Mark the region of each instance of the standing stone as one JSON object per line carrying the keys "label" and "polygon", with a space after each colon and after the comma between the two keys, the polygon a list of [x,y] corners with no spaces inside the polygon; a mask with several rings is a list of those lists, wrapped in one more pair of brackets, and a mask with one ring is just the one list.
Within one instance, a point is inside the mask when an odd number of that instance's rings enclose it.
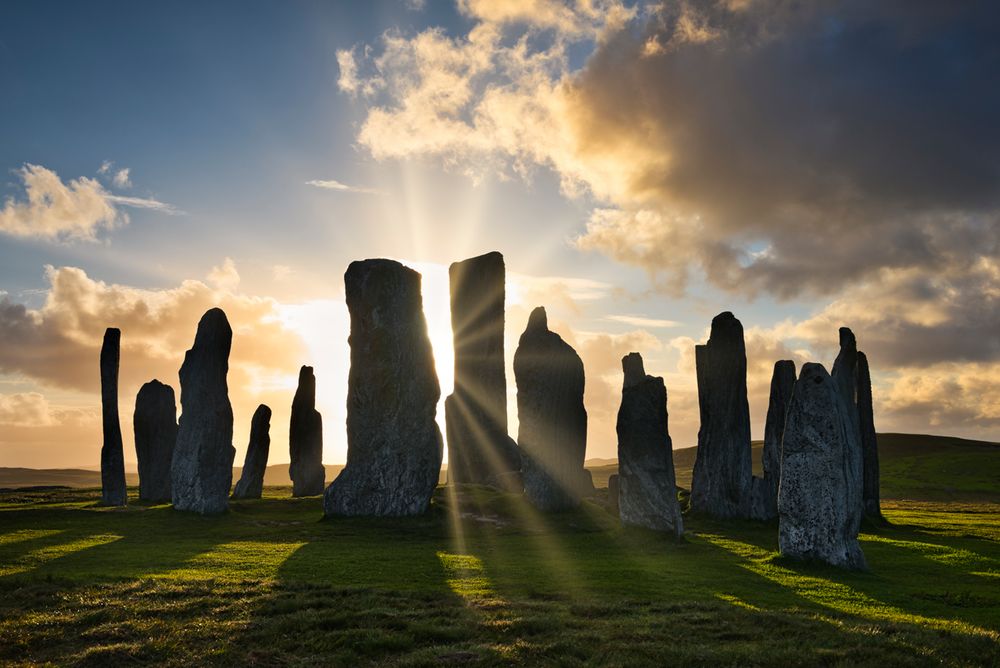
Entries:
{"label": "standing stone", "polygon": [[615,516],[620,516],[620,505],[619,507],[620,491],[619,474],[611,474],[608,479],[608,503],[610,512]]}
{"label": "standing stone", "polygon": [[879,464],[877,437],[874,424],[872,391],[870,373],[867,357],[863,352],[858,352],[857,363],[857,406],[862,449],[863,475],[862,495],[864,512],[869,518],[881,520]]}
{"label": "standing stone", "polygon": [[233,414],[228,395],[227,377],[232,338],[232,330],[224,312],[217,307],[206,312],[199,322],[193,346],[187,353],[179,373],[182,409],[172,464],[172,498],[175,509],[203,514],[219,513],[227,510],[235,450],[232,444],[233,430]]}
{"label": "standing stone", "polygon": [[142,386],[136,396],[133,423],[139,478],[139,500],[151,502],[171,502],[171,463],[177,435],[176,402],[173,388],[154,379]]}
{"label": "standing stone", "polygon": [[672,452],[672,444],[668,429],[667,394],[662,378],[646,375],[641,356],[637,353],[630,353],[622,359],[624,378],[622,400],[617,419],[619,478],[619,508],[622,523],[671,533],[676,537],[683,535],[683,524],[677,494]]}
{"label": "standing stone", "polygon": [[778,503],[779,513],[779,546],[782,554],[793,558],[822,561],[843,568],[866,569],[866,563],[857,539],[860,520],[860,504],[851,498],[858,488],[850,450],[851,443],[849,411],[840,396],[837,384],[820,364],[806,363],[794,388],[788,410],[782,446],[781,480]]}
{"label": "standing stone", "polygon": [[751,517],[752,503],[752,471],[749,410],[746,385],[746,355],[742,324],[729,312],[723,312],[713,319],[708,344],[696,346],[696,367],[701,424],[698,436],[698,447],[693,473],[690,505],[693,511],[722,519]]}
{"label": "standing stone", "polygon": [[517,389],[519,428],[518,442],[522,458],[522,475],[525,495],[538,508],[547,511],[573,508],[592,485],[590,474],[584,469],[587,429],[587,415],[583,402],[585,380],[583,363],[575,351],[557,334],[548,330],[546,311],[539,306],[530,314],[527,326],[519,341],[513,364]]}
{"label": "standing stone", "polygon": [[351,360],[348,383],[347,420],[348,449],[346,466],[324,493],[325,515],[365,515],[398,516],[422,514],[427,509],[440,474],[443,444],[435,416],[440,391],[422,305],[420,274],[392,260],[376,259],[352,262],[345,274],[346,300],[351,318],[350,338]]}
{"label": "standing stone", "polygon": [[103,427],[103,442],[101,454],[102,504],[114,506],[125,506],[127,499],[121,427],[120,426],[118,402],[118,386],[121,330],[115,328],[108,328],[105,333],[100,356],[100,365]]}
{"label": "standing stone", "polygon": [[270,440],[269,431],[272,410],[267,406],[261,403],[257,408],[252,418],[248,447],[240,479],[236,484],[231,499],[257,499],[261,498],[269,451]]}
{"label": "standing stone", "polygon": [[289,474],[293,485],[292,496],[297,497],[323,494],[325,479],[325,471],[322,461],[322,416],[315,408],[316,380],[311,366],[301,366],[297,389],[292,402],[289,434],[290,438],[290,457]]}
{"label": "standing stone", "polygon": [[504,351],[504,329],[505,269],[503,256],[498,252],[491,253],[451,264],[449,269],[451,318],[455,353],[454,366],[455,390],[445,401],[446,430],[449,454],[448,477],[452,483],[496,484],[503,475],[520,469],[520,455],[507,430],[507,402]]}
{"label": "standing stone", "polygon": [[858,354],[855,335],[848,327],[840,327],[839,332],[840,349],[833,366],[831,374],[845,408],[848,424],[849,445],[848,450],[849,461],[853,474],[851,479],[856,486],[848,497],[848,501],[858,505],[858,511],[850,515],[858,518],[858,528],[864,513],[862,500],[863,496],[864,462],[857,399],[858,382],[857,378]]}
{"label": "standing stone", "polygon": [[778,360],[774,365],[770,387],[770,396],[766,419],[762,457],[763,478],[753,477],[753,518],[760,520],[774,520],[777,516],[777,499],[781,473],[781,444],[785,423],[788,404],[796,378],[795,361],[787,360]]}

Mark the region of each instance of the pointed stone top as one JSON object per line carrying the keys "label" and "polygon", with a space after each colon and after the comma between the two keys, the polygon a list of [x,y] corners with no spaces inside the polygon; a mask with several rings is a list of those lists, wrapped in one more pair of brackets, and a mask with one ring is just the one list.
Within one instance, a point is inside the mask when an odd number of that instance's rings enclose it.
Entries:
{"label": "pointed stone top", "polygon": [[547,315],[544,307],[538,306],[530,314],[525,333],[537,331],[548,331],[547,320]]}
{"label": "pointed stone top", "polygon": [[255,411],[251,421],[255,421],[262,420],[269,421],[271,417],[272,413],[270,407],[264,404],[260,404]]}
{"label": "pointed stone top", "polygon": [[726,311],[716,316],[712,319],[709,343],[713,341],[717,342],[721,340],[726,341],[734,339],[742,339],[743,335],[743,328],[741,322],[734,316],[732,312]]}
{"label": "pointed stone top", "polygon": [[202,317],[199,322],[195,338],[194,346],[197,347],[201,344],[210,345],[215,345],[220,338],[231,340],[232,334],[232,330],[225,313],[221,308],[215,307],[207,311]]}
{"label": "pointed stone top", "polygon": [[109,338],[115,338],[120,339],[121,335],[121,329],[117,328],[110,327],[106,329],[104,336],[106,341]]}
{"label": "pointed stone top", "polygon": [[865,353],[859,350],[857,354],[859,366],[862,364],[867,367],[868,365],[867,357]]}
{"label": "pointed stone top", "polygon": [[636,352],[631,352],[622,358],[622,366],[624,374],[624,380],[623,387],[628,388],[636,385],[644,381],[647,377],[644,369],[643,362],[640,354]]}
{"label": "pointed stone top", "polygon": [[774,372],[776,376],[780,372],[787,372],[787,370],[790,370],[793,377],[795,376],[795,362],[792,360],[777,360],[774,365]]}
{"label": "pointed stone top", "polygon": [[305,378],[314,377],[314,371],[312,366],[303,365],[300,369],[299,379],[300,384]]}
{"label": "pointed stone top", "polygon": [[841,327],[839,330],[839,343],[841,347],[849,346],[856,348],[856,339],[851,329],[847,327]]}
{"label": "pointed stone top", "polygon": [[816,384],[819,384],[830,380],[830,376],[823,365],[819,363],[809,362],[803,365],[799,378],[799,382],[811,381]]}

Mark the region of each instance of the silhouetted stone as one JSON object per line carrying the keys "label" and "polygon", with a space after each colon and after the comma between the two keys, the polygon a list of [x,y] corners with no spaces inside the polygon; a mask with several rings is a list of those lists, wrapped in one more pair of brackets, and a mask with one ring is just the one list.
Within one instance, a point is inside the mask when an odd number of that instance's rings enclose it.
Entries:
{"label": "silhouetted stone", "polygon": [[454,366],[455,392],[445,400],[446,429],[449,452],[448,478],[450,482],[463,483],[496,484],[500,475],[520,469],[520,456],[515,442],[509,437],[507,429],[507,400],[504,355],[504,325],[505,269],[503,257],[498,251],[451,264],[449,269],[451,317],[455,353]]}
{"label": "silhouetted stone", "polygon": [[620,507],[619,503],[620,495],[620,478],[618,474],[611,474],[608,479],[608,489],[609,511],[615,516],[620,516]]}
{"label": "silhouetted stone", "polygon": [[671,440],[668,429],[667,394],[662,378],[646,375],[641,356],[637,353],[630,353],[622,359],[624,379],[621,403],[617,418],[620,518],[623,523],[671,533],[679,538],[683,533],[683,525],[676,489]]}
{"label": "silhouetted stone", "polygon": [[369,515],[392,516],[414,515],[425,512],[440,474],[443,444],[435,417],[440,391],[422,305],[420,274],[393,260],[378,259],[352,262],[345,275],[346,299],[351,318],[350,340],[351,360],[348,384],[347,417],[348,452],[346,466],[325,492],[324,505],[326,515]]}
{"label": "silhouetted stone", "polygon": [[857,361],[857,406],[862,449],[863,471],[862,497],[865,516],[875,519],[882,519],[880,504],[880,493],[879,462],[877,438],[874,424],[872,391],[870,373],[867,357],[863,352],[858,352]]}
{"label": "silhouetted stone", "polygon": [[713,319],[708,344],[696,346],[696,366],[701,423],[698,436],[698,446],[693,473],[690,503],[692,511],[720,518],[750,518],[752,508],[752,472],[749,411],[746,386],[746,356],[742,324],[729,312],[723,312]]}
{"label": "silhouetted stone", "polygon": [[519,341],[513,363],[517,390],[519,429],[518,442],[522,458],[522,476],[525,494],[534,505],[543,510],[567,509],[577,505],[581,496],[593,491],[591,476],[584,468],[587,428],[587,415],[583,402],[585,380],[583,363],[575,351],[557,334],[548,330],[545,308],[539,307],[532,311],[526,328]]}
{"label": "silhouetted stone", "polygon": [[840,350],[833,366],[831,374],[846,410],[848,425],[848,455],[853,474],[852,479],[858,487],[849,495],[850,501],[858,503],[858,511],[851,516],[857,518],[859,530],[864,510],[862,504],[863,492],[864,460],[857,402],[857,375],[858,355],[855,336],[849,328],[843,327],[839,329]]}
{"label": "silhouetted stone", "polygon": [[134,436],[138,467],[140,500],[152,502],[171,502],[171,468],[177,433],[176,402],[173,388],[154,379],[141,387],[136,397],[133,419]]}
{"label": "silhouetted stone", "polygon": [[289,436],[290,440],[290,458],[289,473],[292,483],[294,497],[322,495],[325,481],[325,471],[322,461],[322,450],[323,444],[321,415],[315,408],[316,380],[311,366],[301,366],[297,389],[292,402]]}
{"label": "silhouetted stone", "polygon": [[771,520],[777,517],[777,498],[780,479],[781,453],[781,444],[788,404],[796,378],[795,363],[789,359],[775,362],[771,379],[769,404],[766,418],[762,459],[763,478],[753,477],[753,518],[760,520]]}
{"label": "silhouetted stone", "polygon": [[231,499],[261,499],[264,478],[269,454],[270,437],[269,430],[272,411],[268,406],[261,404],[257,408],[252,418],[248,446],[240,479],[236,484]]}
{"label": "silhouetted stone", "polygon": [[859,487],[851,457],[849,410],[841,398],[836,383],[820,364],[806,363],[794,388],[788,409],[782,448],[781,480],[778,503],[779,513],[779,546],[782,554],[793,558],[822,561],[836,566],[855,569],[866,569],[865,559],[857,540],[861,504],[854,497]]}
{"label": "silhouetted stone", "polygon": [[232,444],[233,430],[233,415],[227,387],[228,360],[232,341],[232,330],[224,312],[217,307],[206,312],[199,322],[193,346],[186,354],[180,371],[181,401],[182,410],[172,465],[172,498],[175,509],[205,514],[218,513],[227,510],[235,450]]}
{"label": "silhouetted stone", "polygon": [[102,405],[103,441],[101,455],[102,504],[115,506],[125,506],[127,501],[122,438],[119,416],[118,399],[118,386],[121,331],[116,328],[108,328],[105,333],[100,356],[100,366]]}

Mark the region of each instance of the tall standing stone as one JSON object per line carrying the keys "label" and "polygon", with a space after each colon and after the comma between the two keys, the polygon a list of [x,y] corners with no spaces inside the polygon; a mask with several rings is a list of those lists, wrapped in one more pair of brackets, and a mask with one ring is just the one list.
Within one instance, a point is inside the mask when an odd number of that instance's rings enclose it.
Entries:
{"label": "tall standing stone", "polygon": [[252,419],[248,446],[240,479],[236,484],[232,495],[232,499],[257,499],[261,498],[269,451],[270,440],[269,431],[272,410],[267,406],[262,404],[257,407]]}
{"label": "tall standing stone", "polygon": [[696,367],[701,424],[698,436],[698,447],[693,473],[691,497],[691,510],[718,518],[750,518],[752,508],[752,471],[749,410],[746,385],[746,358],[743,326],[730,312],[724,312],[713,318],[709,342],[696,346]]}
{"label": "tall standing stone", "polygon": [[641,356],[637,353],[630,353],[622,359],[624,378],[622,400],[617,418],[619,478],[619,510],[622,523],[671,533],[678,538],[683,534],[683,524],[677,494],[672,452],[672,444],[668,429],[667,395],[663,378],[646,375]]}
{"label": "tall standing stone", "polygon": [[867,356],[862,352],[858,352],[857,363],[857,403],[863,462],[863,474],[862,497],[865,516],[875,519],[881,519],[879,463],[877,437],[874,424],[871,379]]}
{"label": "tall standing stone", "polygon": [[788,410],[782,445],[781,481],[778,501],[779,515],[779,546],[782,554],[793,558],[822,561],[835,566],[856,569],[866,569],[865,559],[857,539],[861,506],[852,498],[857,488],[856,474],[851,456],[850,411],[842,399],[837,384],[820,364],[806,363],[794,388]]}
{"label": "tall standing stone", "polygon": [[232,340],[232,330],[224,312],[217,307],[206,312],[199,322],[193,346],[187,353],[179,373],[182,409],[172,464],[172,496],[174,508],[209,515],[227,510],[235,450],[232,444],[233,430],[233,414],[228,396],[227,373]]}
{"label": "tall standing stone", "polygon": [[118,387],[121,331],[116,328],[108,328],[105,333],[100,356],[100,366],[102,405],[103,441],[101,457],[102,504],[114,506],[125,506],[127,501],[122,438],[119,415],[118,398]]}
{"label": "tall standing stone", "polygon": [[592,483],[588,472],[584,469],[587,429],[587,415],[583,401],[585,382],[583,363],[575,351],[557,334],[548,329],[546,311],[539,306],[530,314],[527,326],[520,338],[513,362],[517,392],[519,427],[518,443],[521,451],[524,493],[535,506],[543,510],[559,510],[577,506],[580,497]]}
{"label": "tall standing stone", "polygon": [[150,502],[171,502],[171,468],[177,433],[176,402],[173,388],[155,379],[142,386],[136,396],[133,423],[139,478],[139,499]]}
{"label": "tall standing stone", "polygon": [[862,506],[864,470],[864,458],[857,400],[858,382],[857,378],[858,354],[855,335],[848,327],[840,327],[839,332],[840,349],[830,374],[836,386],[845,410],[848,427],[848,457],[852,472],[851,479],[855,487],[847,497],[848,502],[857,504],[858,511],[850,514],[857,518],[859,529],[864,510]]}
{"label": "tall standing stone", "polygon": [[324,491],[325,471],[322,461],[322,416],[315,408],[316,380],[311,366],[301,366],[297,389],[292,402],[289,436],[290,440],[290,459],[289,472],[293,488],[292,493],[295,497],[319,495]]}
{"label": "tall standing stone", "polygon": [[781,473],[781,445],[788,405],[796,378],[795,362],[791,360],[778,360],[774,365],[770,387],[769,405],[766,417],[762,461],[763,477],[753,479],[753,518],[761,520],[772,520],[777,517],[777,499]]}
{"label": "tall standing stone", "polygon": [[324,493],[325,515],[365,515],[398,516],[421,514],[426,510],[440,474],[443,444],[435,416],[440,391],[422,305],[420,274],[392,260],[376,259],[352,262],[345,274],[346,301],[351,317],[350,339],[351,361],[348,382],[347,419],[348,452],[346,466]]}
{"label": "tall standing stone", "polygon": [[455,353],[454,367],[455,391],[445,401],[446,430],[449,454],[448,476],[451,483],[495,483],[500,475],[520,469],[520,459],[516,443],[509,437],[507,429],[507,402],[504,351],[504,331],[505,269],[503,256],[497,251],[452,264],[449,269],[451,318]]}

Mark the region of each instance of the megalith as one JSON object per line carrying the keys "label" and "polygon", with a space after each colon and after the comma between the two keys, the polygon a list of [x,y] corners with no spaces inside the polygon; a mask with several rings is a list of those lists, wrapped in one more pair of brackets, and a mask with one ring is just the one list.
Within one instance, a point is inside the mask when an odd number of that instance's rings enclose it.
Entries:
{"label": "megalith", "polygon": [[850,452],[851,444],[849,410],[839,395],[837,383],[820,364],[806,363],[794,387],[788,408],[782,446],[781,479],[778,502],[779,518],[779,546],[782,554],[792,558],[821,561],[835,566],[853,569],[866,569],[865,559],[857,539],[860,520],[860,503],[852,497],[858,488]]}
{"label": "megalith", "polygon": [[351,320],[349,344],[351,365],[348,378],[347,429],[348,449],[346,466],[324,493],[325,515],[361,515],[400,516],[422,514],[427,508],[440,474],[444,445],[435,417],[440,391],[422,305],[421,274],[393,260],[374,259],[352,262],[345,274],[346,300]]}
{"label": "megalith", "polygon": [[290,452],[289,474],[292,481],[292,496],[297,497],[318,495],[324,493],[325,471],[322,461],[322,450],[323,446],[321,414],[315,409],[316,381],[312,366],[301,366],[297,389],[292,402],[289,434]]}
{"label": "megalith", "polygon": [[173,504],[176,509],[204,514],[218,513],[227,510],[235,450],[232,444],[233,430],[233,414],[228,395],[227,375],[232,339],[232,330],[224,312],[217,307],[206,312],[199,322],[193,346],[187,351],[179,373],[181,413],[171,470]]}
{"label": "megalith", "polygon": [[713,319],[708,343],[696,346],[696,370],[701,424],[698,435],[698,447],[693,473],[690,506],[693,511],[722,519],[751,517],[752,503],[752,472],[749,411],[746,384],[746,357],[743,327],[731,312],[723,312]]}
{"label": "megalith", "polygon": [[880,490],[878,444],[874,423],[872,390],[870,372],[867,356],[862,352],[858,352],[857,361],[857,402],[859,426],[862,449],[863,471],[862,497],[865,516],[874,519],[882,519],[880,504]]}
{"label": "megalith", "polygon": [[103,437],[101,456],[102,504],[114,506],[124,506],[127,502],[122,436],[119,417],[118,388],[121,331],[117,328],[106,328],[100,355]]}
{"label": "megalith", "polygon": [[640,353],[630,353],[622,359],[624,378],[621,404],[617,418],[618,453],[619,475],[618,479],[619,495],[618,504],[622,523],[670,533],[677,537],[683,535],[683,524],[677,494],[671,442],[668,426],[667,395],[663,378],[646,375]]}
{"label": "megalith", "polygon": [[231,499],[257,499],[261,498],[268,458],[270,441],[269,430],[272,411],[267,405],[262,404],[257,407],[252,418],[248,446],[240,479],[236,484]]}
{"label": "megalith", "polygon": [[857,518],[859,525],[864,512],[862,501],[863,496],[864,458],[857,400],[858,378],[857,374],[858,354],[855,335],[848,327],[840,327],[839,332],[840,349],[830,374],[835,384],[844,407],[848,426],[848,457],[853,474],[851,479],[856,486],[848,497],[849,502],[858,504],[858,511],[851,516]]}
{"label": "megalith", "polygon": [[175,394],[172,387],[154,379],[141,387],[136,397],[133,418],[134,437],[138,467],[140,500],[151,502],[171,502],[171,472],[172,460],[177,434],[176,403]]}
{"label": "megalith", "polygon": [[584,467],[587,431],[587,415],[583,401],[585,382],[583,362],[575,351],[557,334],[548,329],[546,312],[542,306],[531,311],[526,329],[520,338],[513,363],[516,384],[519,425],[518,443],[522,459],[522,475],[525,496],[540,510],[560,510],[575,507],[581,497],[592,489],[591,477]]}
{"label": "megalith", "polygon": [[781,444],[788,404],[796,378],[795,362],[791,360],[778,360],[774,365],[770,386],[769,404],[766,417],[762,458],[763,477],[753,479],[753,518],[760,520],[774,520],[777,516],[777,498],[780,479],[781,453]]}
{"label": "megalith", "polygon": [[454,483],[498,484],[503,475],[520,469],[520,458],[516,443],[508,436],[506,383],[504,353],[504,332],[505,268],[503,256],[497,251],[455,263],[449,267],[451,319],[454,345],[454,392],[445,401],[446,430],[449,456],[448,479]]}

